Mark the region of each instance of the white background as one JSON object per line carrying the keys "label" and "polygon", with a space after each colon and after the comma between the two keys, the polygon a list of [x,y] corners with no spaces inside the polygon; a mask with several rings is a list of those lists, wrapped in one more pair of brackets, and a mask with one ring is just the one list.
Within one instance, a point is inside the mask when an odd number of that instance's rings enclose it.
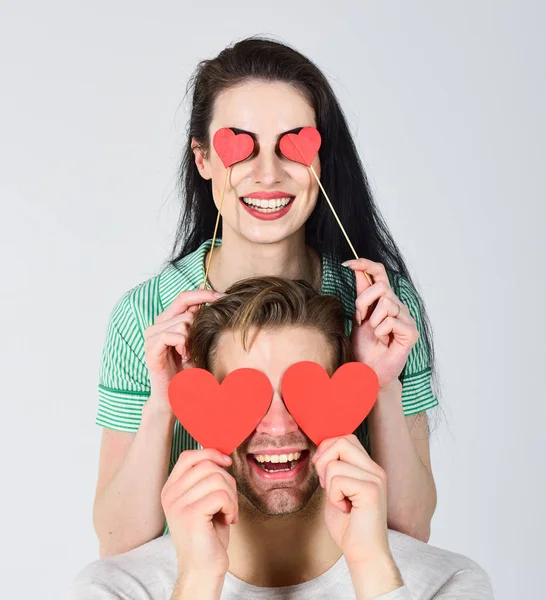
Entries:
{"label": "white background", "polygon": [[440,498],[430,542],[473,557],[490,573],[498,600],[542,596],[544,573],[544,404],[545,192],[545,7],[540,1],[508,1],[254,2],[105,2],[81,3],[55,1],[0,4],[0,146],[1,332],[2,408],[0,450],[2,459],[0,595],[7,598],[59,598],[78,571],[98,554],[91,518],[101,430],[94,424],[98,368],[108,315],[124,291],[158,272],[168,255],[177,217],[176,172],[186,124],[185,85],[198,60],[212,57],[234,40],[258,33],[273,34],[310,56],[330,78],[349,119],[379,205],[414,274],[432,320],[443,386],[444,417],[433,434],[433,464]]}

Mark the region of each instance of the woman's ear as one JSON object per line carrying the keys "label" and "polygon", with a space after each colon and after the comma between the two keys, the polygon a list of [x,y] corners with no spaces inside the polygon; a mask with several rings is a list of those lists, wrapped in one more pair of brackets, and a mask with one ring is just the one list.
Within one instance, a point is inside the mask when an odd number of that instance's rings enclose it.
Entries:
{"label": "woman's ear", "polygon": [[206,153],[199,143],[193,137],[192,140],[191,145],[194,155],[195,163],[200,174],[205,180],[210,180],[212,177],[209,160],[208,159]]}

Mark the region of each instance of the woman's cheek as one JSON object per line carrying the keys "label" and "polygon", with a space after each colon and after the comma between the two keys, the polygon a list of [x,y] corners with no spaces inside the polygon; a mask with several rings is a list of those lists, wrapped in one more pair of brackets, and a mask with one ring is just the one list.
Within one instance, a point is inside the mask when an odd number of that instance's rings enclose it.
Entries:
{"label": "woman's cheek", "polygon": [[[297,186],[299,189],[299,193],[305,200],[306,212],[312,212],[317,202],[319,190],[318,184],[314,176],[309,168],[303,165],[297,165],[297,167],[292,174],[292,178],[297,182]],[[320,177],[319,173],[316,174]]]}
{"label": "woman's cheek", "polygon": [[228,183],[228,185],[232,190],[236,190],[242,186],[248,178],[248,185],[250,186],[252,183],[252,172],[251,168],[243,163],[240,163],[233,166],[231,172]]}

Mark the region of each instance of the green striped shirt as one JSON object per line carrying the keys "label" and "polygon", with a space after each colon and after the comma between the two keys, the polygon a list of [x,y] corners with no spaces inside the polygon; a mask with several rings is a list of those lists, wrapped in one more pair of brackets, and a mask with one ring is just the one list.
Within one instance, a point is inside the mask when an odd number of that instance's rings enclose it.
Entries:
{"label": "green striped shirt", "polygon": [[[196,251],[179,260],[176,265],[168,265],[157,275],[138,285],[124,294],[114,307],[108,324],[99,373],[97,425],[121,431],[136,432],[140,424],[143,406],[150,394],[150,383],[144,357],[144,330],[153,324],[156,317],[166,309],[180,292],[197,289],[205,278],[204,261],[213,240],[207,240]],[[405,415],[418,413],[434,407],[438,402],[432,391],[429,358],[422,335],[422,323],[415,289],[400,275],[387,271],[393,289],[402,302],[407,306],[421,334],[417,342],[410,352],[403,374],[402,385],[402,402]],[[344,281],[340,281],[339,276],[334,270],[332,260],[327,256],[322,257],[322,294],[336,295],[343,301],[346,317],[346,333],[350,333],[355,306],[356,292],[354,274],[350,269],[343,270]],[[176,420],[174,428],[169,472],[183,450],[201,448]],[[356,433],[362,442],[365,435],[365,429],[361,426]]]}

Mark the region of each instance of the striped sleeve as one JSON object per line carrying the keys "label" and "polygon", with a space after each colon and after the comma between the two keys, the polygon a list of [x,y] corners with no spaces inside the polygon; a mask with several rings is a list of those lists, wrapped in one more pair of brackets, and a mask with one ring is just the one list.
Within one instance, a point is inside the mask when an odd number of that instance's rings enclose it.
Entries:
{"label": "striped sleeve", "polygon": [[425,411],[438,405],[438,401],[432,389],[431,381],[432,377],[431,361],[425,340],[418,293],[412,285],[404,278],[400,276],[397,282],[397,290],[399,298],[407,307],[415,322],[420,335],[418,340],[410,352],[404,369],[401,376],[402,386],[402,401],[404,413],[407,416]]}
{"label": "striped sleeve", "polygon": [[96,421],[97,425],[121,431],[136,432],[139,427],[142,415],[142,407],[150,394],[150,384],[144,358],[144,339],[131,304],[131,291],[128,291],[115,305],[110,316],[100,363],[98,393],[99,400]]}

